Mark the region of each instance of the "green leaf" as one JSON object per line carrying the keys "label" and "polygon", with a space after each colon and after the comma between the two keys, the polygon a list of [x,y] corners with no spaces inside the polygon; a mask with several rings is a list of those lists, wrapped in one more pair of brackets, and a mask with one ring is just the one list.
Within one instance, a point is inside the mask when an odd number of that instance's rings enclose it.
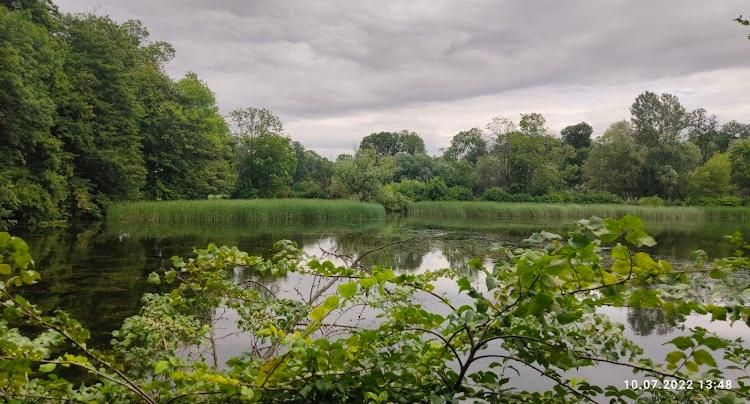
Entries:
{"label": "green leaf", "polygon": [[697,372],[699,369],[699,367],[695,362],[691,361],[687,361],[686,363],[685,361],[685,366],[689,371],[693,372]]}
{"label": "green leaf", "polygon": [[152,272],[148,275],[147,282],[148,283],[154,285],[160,285],[161,283],[161,279],[158,273],[154,272]]}
{"label": "green leaf", "polygon": [[673,364],[676,363],[687,356],[685,354],[683,351],[675,351],[668,353],[666,356],[666,361]]}
{"label": "green leaf", "polygon": [[156,363],[154,367],[154,371],[156,374],[160,374],[167,370],[170,366],[169,362],[165,360],[161,360],[157,362]]}
{"label": "green leaf", "polygon": [[339,299],[337,295],[330,295],[332,296],[328,296],[322,305],[327,311],[330,311],[337,308],[339,303]]}
{"label": "green leaf", "polygon": [[718,320],[725,321],[727,317],[727,309],[724,307],[715,307],[711,308],[712,320]]}
{"label": "green leaf", "polygon": [[9,275],[12,273],[12,269],[10,265],[8,264],[0,264],[0,275]]}
{"label": "green leaf", "polygon": [[485,280],[488,291],[490,291],[496,288],[498,284],[496,280],[492,274],[488,273],[487,272],[486,278]]}
{"label": "green leaf", "polygon": [[701,349],[702,350],[696,350],[693,354],[693,358],[695,362],[699,365],[704,365],[702,364],[708,365],[712,367],[716,367],[717,363],[709,352],[705,350]]}
{"label": "green leaf", "polygon": [[314,321],[319,323],[327,316],[328,312],[322,305],[317,307],[310,311],[309,316],[310,319]]}
{"label": "green leaf", "polygon": [[377,279],[373,277],[368,277],[366,278],[361,278],[359,281],[360,285],[364,288],[362,289],[368,290],[372,287],[377,283]]}
{"label": "green leaf", "polygon": [[49,373],[55,370],[56,366],[56,364],[54,363],[46,363],[39,366],[39,370],[44,373]]}
{"label": "green leaf", "polygon": [[668,342],[669,343],[675,345],[678,349],[685,350],[694,346],[694,344],[691,338],[685,336],[681,336],[675,338]]}
{"label": "green leaf", "polygon": [[353,282],[341,283],[337,288],[339,294],[343,297],[347,299],[352,298],[356,294],[358,287],[357,283]]}
{"label": "green leaf", "polygon": [[465,277],[461,277],[457,282],[457,283],[459,287],[459,291],[471,290],[473,289],[469,280]]}

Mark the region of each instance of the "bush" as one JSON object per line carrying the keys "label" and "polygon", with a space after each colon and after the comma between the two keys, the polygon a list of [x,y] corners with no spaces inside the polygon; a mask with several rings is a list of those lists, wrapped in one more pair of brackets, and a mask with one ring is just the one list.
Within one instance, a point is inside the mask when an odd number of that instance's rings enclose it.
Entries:
{"label": "bush", "polygon": [[292,193],[295,198],[305,198],[309,199],[314,198],[321,199],[327,197],[326,193],[320,185],[316,181],[310,180],[305,180],[298,183],[294,184]]}
{"label": "bush", "polygon": [[474,196],[472,191],[466,187],[460,186],[454,186],[449,188],[445,199],[451,200],[455,200],[464,201],[473,200]]}
{"label": "bush", "polygon": [[394,212],[405,210],[410,201],[407,197],[395,190],[394,184],[387,184],[382,186],[376,196],[376,201],[384,206],[387,211]]}
{"label": "bush", "polygon": [[664,200],[658,196],[654,195],[654,196],[645,197],[641,197],[638,201],[638,204],[642,206],[663,206],[664,204]]}
{"label": "bush", "polygon": [[422,181],[416,180],[407,179],[400,182],[391,184],[395,191],[403,195],[411,201],[421,201],[429,199],[428,196],[428,184]]}
{"label": "bush", "polygon": [[512,195],[503,189],[499,187],[490,187],[483,193],[482,198],[483,200],[499,202],[507,202],[511,201]]}
{"label": "bush", "polygon": [[439,177],[432,177],[427,183],[426,195],[429,200],[437,201],[438,200],[445,200],[449,190],[447,186],[443,180]]}

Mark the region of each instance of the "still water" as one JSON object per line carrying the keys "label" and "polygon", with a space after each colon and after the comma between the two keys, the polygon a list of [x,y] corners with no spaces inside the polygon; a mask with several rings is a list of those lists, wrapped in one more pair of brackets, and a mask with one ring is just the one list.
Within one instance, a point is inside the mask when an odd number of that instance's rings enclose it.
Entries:
{"label": "still water", "polygon": [[[143,226],[125,227],[100,224],[53,231],[16,232],[30,244],[42,281],[24,292],[31,300],[46,309],[65,309],[91,330],[94,345],[106,345],[110,339],[110,332],[118,328],[124,319],[138,312],[142,294],[156,290],[144,281],[152,270],[169,267],[172,255],[189,256],[195,247],[202,248],[211,242],[221,245],[234,245],[252,254],[270,256],[274,240],[292,239],[310,255],[321,256],[324,250],[352,256],[399,240],[408,239],[406,243],[369,254],[362,263],[390,266],[399,271],[410,272],[451,267],[466,270],[468,276],[478,282],[480,277],[469,272],[465,263],[475,257],[484,257],[490,265],[492,257],[490,249],[496,243],[515,245],[535,231],[544,230],[563,233],[574,226],[574,222],[464,221],[427,221],[401,217],[393,217],[383,221],[344,225],[307,225],[263,227],[237,226]],[[730,255],[733,249],[721,237],[736,230],[750,233],[750,223],[652,223],[647,228],[659,243],[649,251],[652,255],[673,261],[687,260],[693,250],[702,248],[711,257]],[[605,312],[613,319],[624,324],[626,335],[645,348],[646,354],[660,361],[669,349],[662,344],[682,332],[681,327],[703,326],[725,337],[750,337],[750,330],[746,325],[711,322],[704,316],[690,316],[685,324],[673,324],[658,312],[612,309]],[[218,345],[218,363],[240,353],[243,347],[241,338],[229,338]],[[621,385],[614,379],[625,379],[621,370],[602,367],[594,374],[584,375],[596,382]],[[290,274],[289,278],[270,281],[270,288],[282,294],[293,294],[301,281]]]}

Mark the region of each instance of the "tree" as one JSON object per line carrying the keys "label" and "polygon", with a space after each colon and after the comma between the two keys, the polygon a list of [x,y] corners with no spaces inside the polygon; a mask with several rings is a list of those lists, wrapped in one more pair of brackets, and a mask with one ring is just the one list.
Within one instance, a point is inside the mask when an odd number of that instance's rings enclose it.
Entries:
{"label": "tree", "polygon": [[750,193],[750,139],[744,139],[735,142],[730,148],[729,153],[731,164],[731,178],[734,185],[746,195]]}
{"label": "tree", "polygon": [[733,190],[731,179],[732,166],[728,155],[724,153],[716,153],[705,163],[694,170],[689,179],[688,186],[689,195],[703,197],[718,197],[730,194]]}
{"label": "tree", "polygon": [[688,140],[697,146],[701,152],[701,162],[705,163],[720,146],[717,145],[719,130],[717,117],[714,115],[707,115],[706,109],[700,108],[689,113],[687,117],[688,123]]}
{"label": "tree", "polygon": [[510,175],[510,191],[515,193],[519,192],[538,195],[561,189],[572,172],[566,162],[574,155],[574,150],[569,145],[563,144],[560,140],[548,135],[530,135],[518,132],[509,134],[509,147],[511,151],[509,159]]}
{"label": "tree", "polygon": [[561,134],[563,142],[571,146],[577,150],[591,147],[592,142],[591,140],[591,136],[593,132],[593,128],[586,122],[582,122],[577,124],[568,126],[561,130]]}
{"label": "tree", "polygon": [[488,153],[487,143],[484,138],[481,129],[474,128],[467,131],[460,132],[452,138],[450,147],[444,153],[444,158],[451,160],[464,160],[476,165],[478,158]]}
{"label": "tree", "polygon": [[397,181],[403,181],[409,179],[413,179],[423,181],[427,181],[433,176],[434,168],[434,162],[432,158],[425,153],[410,154],[401,152],[395,155],[394,157],[397,169],[396,168],[395,179]]}
{"label": "tree", "polygon": [[204,198],[212,194],[229,194],[237,181],[232,165],[232,138],[226,123],[219,112],[213,92],[192,72],[176,83],[159,71],[153,73],[163,77],[149,78],[146,88],[154,91],[142,91],[140,98],[145,107],[145,113],[140,122],[140,131],[143,137],[143,150],[146,167],[148,172],[144,192],[149,197],[155,199],[185,199]]}
{"label": "tree", "polygon": [[334,173],[330,189],[332,194],[337,197],[343,197],[361,201],[375,201],[382,186],[393,179],[396,169],[395,163],[392,157],[379,155],[372,149],[366,148],[359,150],[356,156],[346,156],[337,160],[334,166]]}
{"label": "tree", "polygon": [[573,172],[568,181],[569,185],[575,187],[580,186],[583,182],[583,174],[582,169],[589,155],[592,143],[591,136],[593,132],[593,128],[586,122],[582,122],[575,125],[567,126],[560,132],[564,143],[574,148],[575,152],[573,156],[567,160],[568,165],[574,167]]}
{"label": "tree", "polygon": [[[57,118],[54,89],[64,78],[61,74],[64,52],[63,45],[43,27],[34,23],[36,13],[21,7],[28,3],[4,2],[0,7],[0,157],[0,229],[9,223],[19,221],[29,224],[65,218],[63,207],[69,197],[67,184],[72,172],[69,158],[64,152],[63,140],[51,132]],[[20,7],[19,11],[9,11],[6,6]]]}
{"label": "tree", "polygon": [[626,121],[620,121],[612,124],[594,143],[589,157],[584,166],[583,171],[587,186],[593,190],[610,192],[627,197],[635,197],[640,195],[639,182],[644,168],[645,158],[643,148],[636,142],[631,124]]}
{"label": "tree", "polygon": [[381,132],[373,133],[363,138],[359,147],[360,149],[369,148],[375,150],[378,154],[392,156],[398,153],[406,153],[412,155],[425,152],[425,147],[424,142],[420,136],[415,132],[411,132],[407,130],[403,130],[400,132]]}
{"label": "tree", "polygon": [[487,155],[479,158],[476,167],[478,178],[479,187],[481,191],[483,191],[493,187],[505,188],[509,185],[506,181],[506,178],[503,174],[504,165],[502,161],[493,155]]}
{"label": "tree", "polygon": [[440,159],[435,162],[434,175],[440,177],[447,187],[454,187],[458,186],[473,190],[477,188],[479,180],[475,166],[471,164],[468,160],[454,160]]}
{"label": "tree", "polygon": [[234,110],[229,115],[230,120],[233,122],[236,135],[250,138],[254,138],[262,136],[275,134],[280,136],[284,132],[281,120],[271,110],[260,107],[248,107]]}
{"label": "tree", "polygon": [[728,150],[731,143],[737,140],[750,138],[750,124],[743,123],[733,120],[722,125],[721,129],[717,135],[716,144],[717,151],[724,152]]}
{"label": "tree", "polygon": [[676,96],[666,93],[660,95],[647,91],[638,96],[631,107],[632,121],[636,143],[646,146],[654,146],[662,144],[674,144],[679,142],[687,125],[687,113]]}
{"label": "tree", "polygon": [[291,188],[298,161],[290,140],[286,137],[274,134],[267,134],[255,137],[243,138],[239,146],[238,179],[232,195],[235,198],[252,198],[259,197],[264,198],[283,197],[291,194]]}
{"label": "tree", "polygon": [[521,119],[519,123],[519,128],[521,133],[528,136],[541,136],[546,135],[548,131],[546,127],[546,120],[541,114],[537,113],[531,113],[527,114],[521,114]]}

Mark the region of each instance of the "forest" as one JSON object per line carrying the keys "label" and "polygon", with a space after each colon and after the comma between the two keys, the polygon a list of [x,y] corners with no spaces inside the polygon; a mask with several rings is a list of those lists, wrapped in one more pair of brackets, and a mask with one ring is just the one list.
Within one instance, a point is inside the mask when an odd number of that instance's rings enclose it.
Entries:
{"label": "forest", "polygon": [[363,136],[357,150],[330,160],[305,147],[284,130],[282,121],[270,110],[259,107],[241,108],[223,117],[211,90],[194,72],[176,80],[166,75],[164,67],[175,54],[169,43],[150,40],[147,29],[137,21],[117,22],[103,15],[62,13],[49,1],[30,0],[20,1],[3,0],[0,4],[0,150],[0,223],[38,224],[99,219],[112,201],[226,198],[341,198],[381,203],[390,211],[400,211],[411,202],[429,200],[481,200],[515,202],[623,203],[738,206],[750,204],[750,124],[736,121],[721,122],[706,109],[687,110],[675,95],[646,91],[636,97],[630,109],[630,119],[612,123],[599,137],[585,121],[570,125],[553,134],[541,113],[522,114],[517,120],[499,115],[486,124],[458,132],[438,155],[429,155],[419,134],[408,130],[382,131]]}

